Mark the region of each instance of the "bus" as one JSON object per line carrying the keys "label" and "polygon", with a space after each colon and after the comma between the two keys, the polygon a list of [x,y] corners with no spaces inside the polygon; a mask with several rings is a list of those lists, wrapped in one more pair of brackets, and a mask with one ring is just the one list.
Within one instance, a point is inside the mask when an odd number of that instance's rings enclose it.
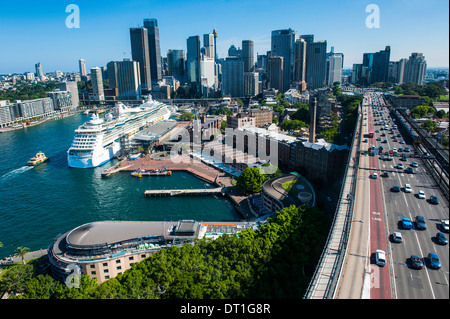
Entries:
{"label": "bus", "polygon": [[375,137],[374,136],[374,130],[369,130],[369,138]]}

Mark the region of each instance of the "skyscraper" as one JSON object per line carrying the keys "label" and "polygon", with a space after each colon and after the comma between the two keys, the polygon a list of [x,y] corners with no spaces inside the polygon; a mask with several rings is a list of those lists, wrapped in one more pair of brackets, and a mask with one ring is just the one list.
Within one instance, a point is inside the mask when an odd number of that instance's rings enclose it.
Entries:
{"label": "skyscraper", "polygon": [[302,38],[300,38],[296,40],[294,50],[293,74],[293,81],[296,82],[300,83],[306,81],[306,56],[307,52],[306,50],[307,46],[307,42]]}
{"label": "skyscraper", "polygon": [[140,74],[141,82],[143,93],[146,93],[151,90],[151,81],[150,62],[149,53],[148,36],[148,32],[146,28],[143,27],[139,28],[130,28],[130,33],[132,60],[139,62]]}
{"label": "skyscraper", "polygon": [[242,60],[237,57],[227,57],[222,63],[222,95],[229,95],[233,97],[244,97],[244,64]]}
{"label": "skyscraper", "polygon": [[271,56],[276,56],[283,57],[283,86],[281,89],[282,93],[288,90],[293,79],[293,74],[292,69],[294,58],[294,48],[295,42],[298,37],[295,30],[289,29],[278,30],[272,31],[271,36]]}
{"label": "skyscraper", "polygon": [[200,36],[192,36],[187,39],[187,80],[191,89],[194,90],[197,94],[200,93]]}
{"label": "skyscraper", "polygon": [[183,85],[186,81],[186,75],[185,64],[186,62],[184,50],[169,50],[167,54],[168,66],[168,74],[169,76],[173,76]]}
{"label": "skyscraper", "polygon": [[122,100],[141,100],[141,88],[139,64],[137,61],[133,61],[130,59],[124,59],[123,61],[119,61],[115,62],[117,69],[117,78],[118,98]]}
{"label": "skyscraper", "polygon": [[153,19],[144,19],[144,26],[147,30],[148,36],[148,41],[149,55],[150,65],[151,81],[155,84],[162,79],[161,55],[160,48],[159,29],[157,19],[151,18]]}
{"label": "skyscraper", "polygon": [[60,91],[69,91],[71,94],[71,99],[72,105],[70,106],[74,109],[76,109],[79,105],[79,99],[77,82],[75,81],[65,81],[59,83],[59,87]]}
{"label": "skyscraper", "polygon": [[316,41],[311,43],[307,43],[306,68],[306,81],[309,89],[314,89],[323,87],[325,85],[326,75],[326,59],[327,41]]}
{"label": "skyscraper", "polygon": [[212,33],[210,34],[204,34],[203,37],[203,46],[205,49],[205,53],[206,57],[213,58],[215,58],[215,41],[214,34]]}
{"label": "skyscraper", "polygon": [[390,55],[390,46],[386,46],[385,50],[382,50],[373,54],[373,62],[372,71],[370,77],[370,83],[381,82],[387,82],[388,80],[389,67]]}
{"label": "skyscraper", "polygon": [[425,58],[422,53],[412,53],[408,60],[407,60],[405,65],[404,82],[412,82],[417,84],[422,85],[424,81],[426,70],[426,66],[427,66]]}
{"label": "skyscraper", "polygon": [[284,67],[285,63],[284,62],[284,57],[278,56],[271,56],[270,59],[270,88],[273,88],[277,90],[281,93],[283,93],[284,81],[284,74],[285,76]]}
{"label": "skyscraper", "polygon": [[342,83],[343,69],[343,65],[344,55],[341,53],[335,53],[334,50],[333,46],[331,50],[327,55],[327,62],[326,79],[326,83],[328,86],[332,86],[334,82],[338,82]]}
{"label": "skyscraper", "polygon": [[91,80],[92,84],[93,92],[95,96],[94,99],[97,100],[104,100],[104,94],[103,83],[102,70],[98,67],[93,67],[95,68],[91,68]]}
{"label": "skyscraper", "polygon": [[242,57],[244,64],[244,72],[251,72],[254,65],[254,42],[251,40],[243,40],[242,43]]}
{"label": "skyscraper", "polygon": [[42,79],[44,75],[42,69],[41,63],[39,61],[36,65],[35,63],[35,73],[36,77]]}
{"label": "skyscraper", "polygon": [[117,63],[116,61],[112,61],[108,63],[107,64],[107,68],[108,80],[109,88],[117,88]]}
{"label": "skyscraper", "polygon": [[81,80],[85,80],[87,76],[86,66],[85,61],[84,59],[80,59],[79,61],[80,77],[83,79]]}

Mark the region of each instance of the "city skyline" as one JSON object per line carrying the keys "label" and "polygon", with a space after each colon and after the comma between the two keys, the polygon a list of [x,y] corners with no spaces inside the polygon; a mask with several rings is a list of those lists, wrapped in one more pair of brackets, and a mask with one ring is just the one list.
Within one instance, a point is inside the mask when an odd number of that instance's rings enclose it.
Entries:
{"label": "city skyline", "polygon": [[[80,12],[80,28],[67,28],[65,22],[70,13],[65,12],[67,4],[52,0],[39,3],[28,1],[19,7],[17,3],[5,3],[0,14],[0,35],[3,40],[3,48],[10,48],[0,51],[0,60],[9,62],[0,66],[0,74],[33,72],[35,63],[40,62],[44,73],[59,70],[66,72],[79,72],[78,61],[84,58],[87,69],[97,66],[104,66],[110,61],[118,61],[131,57],[129,29],[135,27],[143,27],[143,19],[153,18],[158,20],[161,54],[165,58],[169,49],[186,50],[186,41],[189,37],[208,33],[217,28],[217,51],[219,58],[225,58],[231,44],[241,48],[243,40],[254,40],[254,54],[264,54],[271,49],[271,31],[291,28],[299,34],[313,34],[316,40],[325,40],[328,44],[327,52],[332,45],[336,52],[344,53],[344,68],[351,68],[354,63],[361,63],[364,52],[378,52],[387,46],[391,47],[391,61],[407,58],[414,52],[421,52],[426,58],[428,67],[448,67],[448,39],[448,1],[432,0],[425,4],[417,0],[411,1],[398,0],[391,3],[383,0],[369,1],[345,0],[337,3],[329,1],[321,4],[292,1],[283,1],[275,7],[271,1],[216,1],[213,6],[207,1],[173,1],[162,3],[155,1],[138,0],[129,2],[77,1]],[[380,11],[380,28],[366,28],[365,21],[370,14],[365,11],[370,3],[376,4]]]}

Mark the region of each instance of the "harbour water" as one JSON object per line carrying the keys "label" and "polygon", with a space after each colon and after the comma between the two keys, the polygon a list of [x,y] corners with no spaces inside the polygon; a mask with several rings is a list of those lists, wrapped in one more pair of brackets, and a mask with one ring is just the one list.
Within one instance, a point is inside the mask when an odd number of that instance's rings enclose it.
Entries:
{"label": "harbour water", "polygon": [[[22,246],[35,250],[46,248],[59,233],[63,233],[85,223],[104,220],[168,220],[191,219],[208,221],[229,220],[238,220],[242,219],[230,201],[224,198],[212,196],[192,197],[178,197],[144,198],[145,189],[206,188],[215,187],[184,172],[176,172],[171,176],[136,178],[127,173],[119,173],[107,178],[101,178],[101,172],[116,163],[114,160],[100,167],[92,169],[79,169],[69,168],[67,164],[67,151],[72,141],[75,128],[90,118],[80,112],[70,117],[41,124],[36,126],[0,134],[0,242],[4,243],[0,250],[0,258],[11,255],[17,247]],[[27,161],[40,150],[50,157],[50,161],[33,168],[26,166]]]}

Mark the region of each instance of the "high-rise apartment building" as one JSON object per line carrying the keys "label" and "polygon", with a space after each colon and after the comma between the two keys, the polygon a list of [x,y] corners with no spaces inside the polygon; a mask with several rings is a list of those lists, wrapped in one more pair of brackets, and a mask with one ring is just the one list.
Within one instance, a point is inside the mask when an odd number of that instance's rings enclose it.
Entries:
{"label": "high-rise apartment building", "polygon": [[412,53],[408,60],[406,61],[404,75],[404,82],[412,82],[421,85],[424,83],[424,79],[425,77],[427,64],[425,58],[422,53]]}
{"label": "high-rise apartment building", "polygon": [[254,41],[250,40],[243,40],[242,43],[242,57],[244,64],[244,72],[251,72],[254,65]]}
{"label": "high-rise apartment building", "polygon": [[162,74],[161,57],[160,46],[159,29],[157,19],[151,18],[153,19],[144,19],[144,26],[147,30],[148,38],[148,47],[150,64],[151,82],[155,84],[162,79]]}
{"label": "high-rise apartment building", "polygon": [[102,70],[98,67],[94,67],[92,68],[91,69],[91,81],[95,100],[104,100],[104,92],[103,83]]}
{"label": "high-rise apartment building", "polygon": [[35,63],[35,73],[36,77],[42,79],[44,77],[44,73],[43,73],[41,64],[39,61],[36,65]]}
{"label": "high-rise apartment building", "polygon": [[244,72],[244,95],[252,97],[258,95],[261,91],[261,82],[259,79],[259,73],[257,72]]}
{"label": "high-rise apartment building", "polygon": [[85,80],[87,76],[86,64],[84,59],[80,59],[79,62],[80,78],[81,76],[82,80]]}
{"label": "high-rise apartment building", "polygon": [[288,90],[293,79],[293,73],[294,49],[295,41],[297,40],[298,36],[294,30],[290,29],[285,29],[279,30],[272,31],[271,36],[271,56],[283,57],[283,85],[280,91],[284,92]]}
{"label": "high-rise apartment building", "polygon": [[309,89],[314,89],[323,87],[325,85],[326,77],[326,71],[327,41],[315,41],[307,44],[306,67],[306,81]]}
{"label": "high-rise apartment building", "polygon": [[79,107],[79,95],[77,83],[76,81],[66,81],[64,82],[60,82],[59,85],[59,89],[62,91],[69,91],[71,94],[71,100],[72,104],[71,109],[75,109]]}
{"label": "high-rise apartment building", "polygon": [[232,97],[244,97],[244,64],[242,60],[237,57],[227,57],[222,63],[222,95],[229,95]]}
{"label": "high-rise apartment building", "polygon": [[148,30],[143,27],[139,28],[130,28],[131,51],[132,55],[132,60],[139,62],[140,73],[141,83],[142,90],[146,93],[151,90],[151,70],[149,53],[148,36]]}

